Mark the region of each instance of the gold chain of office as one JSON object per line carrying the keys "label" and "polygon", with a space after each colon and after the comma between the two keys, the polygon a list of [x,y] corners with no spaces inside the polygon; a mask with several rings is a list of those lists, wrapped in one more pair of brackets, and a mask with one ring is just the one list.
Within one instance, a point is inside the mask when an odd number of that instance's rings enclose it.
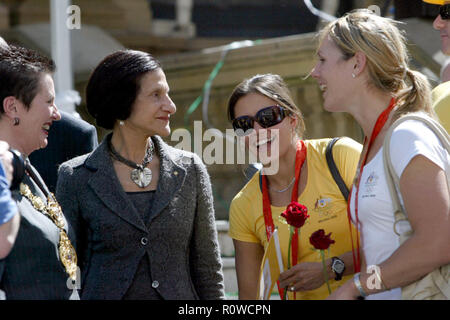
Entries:
{"label": "gold chain of office", "polygon": [[57,202],[53,194],[49,194],[46,205],[40,197],[34,195],[27,184],[21,183],[20,186],[20,194],[28,199],[34,208],[38,211],[49,217],[58,228],[60,230],[59,249],[59,254],[61,261],[65,268],[66,272],[70,277],[72,281],[76,281],[77,265],[77,256],[74,248],[64,229],[65,225],[61,207]]}

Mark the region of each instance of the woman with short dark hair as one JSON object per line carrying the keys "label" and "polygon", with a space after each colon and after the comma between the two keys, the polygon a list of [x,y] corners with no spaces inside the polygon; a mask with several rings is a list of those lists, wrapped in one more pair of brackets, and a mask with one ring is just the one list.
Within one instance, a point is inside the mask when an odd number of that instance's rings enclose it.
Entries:
{"label": "woman with short dark hair", "polygon": [[13,247],[8,256],[0,261],[0,289],[5,292],[6,299],[60,300],[74,298],[71,281],[76,281],[77,273],[77,265],[76,254],[70,240],[74,240],[74,234],[67,222],[55,198],[50,192],[36,170],[29,163],[28,157],[33,151],[47,146],[49,131],[53,121],[58,121],[61,117],[55,103],[55,92],[52,77],[55,67],[53,61],[32,50],[11,46],[9,50],[0,50],[0,100],[2,104],[0,111],[0,139],[8,142],[9,146],[22,154],[26,164],[25,175],[19,189],[12,192],[12,197],[16,201],[20,216],[20,225],[18,234]]}
{"label": "woman with short dark hair", "polygon": [[148,53],[137,51],[125,50],[116,52],[106,57],[92,73],[86,90],[87,108],[100,127],[113,130],[92,153],[71,160],[61,165],[57,187],[57,196],[76,232],[82,280],[82,299],[220,299],[224,297],[220,255],[215,227],[212,192],[208,174],[205,167],[196,155],[170,147],[160,138],[170,135],[170,117],[177,110],[169,95],[169,87],[160,63]]}

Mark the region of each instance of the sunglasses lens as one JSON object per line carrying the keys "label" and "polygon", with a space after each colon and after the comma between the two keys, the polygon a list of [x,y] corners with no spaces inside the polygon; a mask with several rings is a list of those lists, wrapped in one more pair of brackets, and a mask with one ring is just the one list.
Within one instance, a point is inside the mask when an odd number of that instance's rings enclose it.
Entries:
{"label": "sunglasses lens", "polygon": [[443,20],[449,20],[450,18],[450,4],[445,4],[447,5],[442,5],[440,8],[440,15]]}
{"label": "sunglasses lens", "polygon": [[240,117],[233,120],[232,124],[235,131],[242,131],[242,135],[246,133],[245,132],[253,128],[253,120],[248,116],[242,116],[244,117]]}
{"label": "sunglasses lens", "polygon": [[233,127],[237,135],[246,135],[248,130],[253,129],[255,119],[259,125],[264,128],[268,128],[273,126],[279,123],[284,119],[285,115],[284,109],[280,106],[277,105],[264,108],[258,111],[255,118],[248,116],[244,116],[236,118],[232,122]]}
{"label": "sunglasses lens", "polygon": [[272,106],[263,109],[258,112],[256,116],[257,122],[264,128],[268,128],[273,126],[281,122],[284,118],[284,110],[279,106]]}

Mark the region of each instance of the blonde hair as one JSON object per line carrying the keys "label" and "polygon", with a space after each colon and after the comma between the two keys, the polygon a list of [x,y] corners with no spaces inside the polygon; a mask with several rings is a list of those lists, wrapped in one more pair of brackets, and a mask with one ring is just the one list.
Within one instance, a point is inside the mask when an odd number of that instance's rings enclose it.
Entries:
{"label": "blonde hair", "polygon": [[409,57],[404,34],[397,27],[398,22],[391,19],[378,16],[371,10],[355,10],[328,24],[319,34],[320,43],[328,36],[342,52],[346,60],[354,56],[356,52],[362,52],[366,55],[369,78],[369,85],[388,93],[398,101],[393,118],[397,118],[407,113],[419,111],[425,112],[431,116],[436,117],[432,107],[431,98],[431,87],[426,77],[422,73],[409,69]]}
{"label": "blonde hair", "polygon": [[234,109],[236,104],[239,99],[251,93],[257,93],[265,96],[277,102],[281,106],[288,110],[289,114],[294,114],[298,120],[296,130],[300,137],[303,137],[306,129],[303,116],[300,110],[294,102],[291,96],[289,89],[283,79],[279,75],[267,73],[269,74],[258,74],[250,78],[244,80],[235,87],[228,101],[228,117],[231,122],[235,117]]}

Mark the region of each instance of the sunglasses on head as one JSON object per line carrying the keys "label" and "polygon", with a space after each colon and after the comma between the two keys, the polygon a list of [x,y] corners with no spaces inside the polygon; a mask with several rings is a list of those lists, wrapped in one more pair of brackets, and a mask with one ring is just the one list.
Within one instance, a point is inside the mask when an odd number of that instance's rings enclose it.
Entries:
{"label": "sunglasses on head", "polygon": [[446,20],[450,20],[450,4],[447,4],[440,6],[439,13],[441,17],[441,19]]}
{"label": "sunglasses on head", "polygon": [[235,131],[241,129],[244,133],[251,129],[253,129],[255,120],[262,128],[268,128],[278,124],[286,117],[287,111],[282,107],[278,105],[274,105],[259,110],[254,117],[250,116],[242,116],[234,119],[232,122],[233,127]]}

